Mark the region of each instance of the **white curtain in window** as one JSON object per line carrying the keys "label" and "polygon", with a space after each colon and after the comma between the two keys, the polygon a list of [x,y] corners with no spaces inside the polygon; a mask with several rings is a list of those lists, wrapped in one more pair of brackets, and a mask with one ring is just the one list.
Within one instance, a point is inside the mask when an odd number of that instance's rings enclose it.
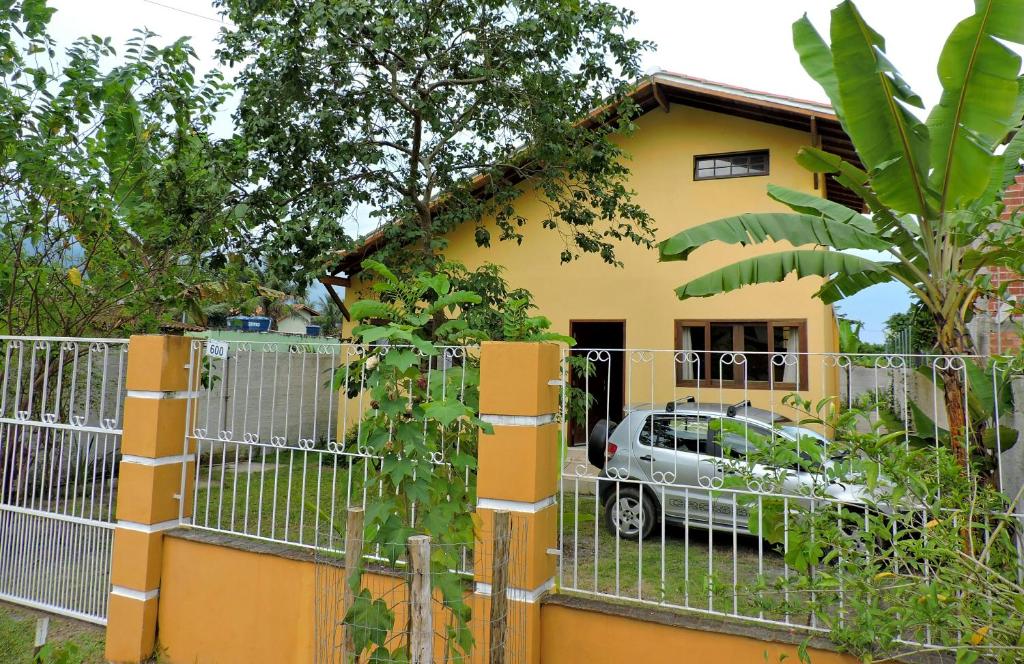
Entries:
{"label": "white curtain in window", "polygon": [[682,327],[680,338],[680,350],[683,351],[681,359],[681,376],[682,380],[694,380],[694,367],[693,356],[687,353],[693,350],[692,339],[692,330],[688,327]]}
{"label": "white curtain in window", "polygon": [[784,336],[786,344],[785,350],[786,354],[783,377],[783,382],[789,384],[797,384],[799,377],[799,332],[798,328],[792,327],[785,328]]}

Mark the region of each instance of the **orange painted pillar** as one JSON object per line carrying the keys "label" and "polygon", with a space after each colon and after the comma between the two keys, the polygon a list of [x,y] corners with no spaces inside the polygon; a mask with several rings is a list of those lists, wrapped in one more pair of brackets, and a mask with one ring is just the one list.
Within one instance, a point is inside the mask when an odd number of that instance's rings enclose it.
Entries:
{"label": "orange painted pillar", "polygon": [[[191,480],[194,466],[191,451],[185,449],[191,339],[179,336],[143,335],[130,337],[126,378],[127,395],[125,400],[116,508],[117,524],[114,537],[105,657],[112,662],[141,662],[153,654],[155,643],[163,532],[180,524],[181,500],[185,504],[184,516],[190,516]],[[185,496],[181,495],[183,469],[188,470]]]}
{"label": "orange painted pillar", "polygon": [[556,565],[558,511],[555,502],[559,472],[558,462],[559,346],[547,343],[505,342],[484,342],[481,352],[480,402],[481,418],[493,426],[493,434],[480,434],[477,489],[481,539],[476,545],[475,576],[478,605],[485,606],[491,590],[492,512],[499,510],[510,511],[512,529],[508,593],[510,622],[507,629],[506,660],[536,664],[540,656],[540,597],[553,587]]}

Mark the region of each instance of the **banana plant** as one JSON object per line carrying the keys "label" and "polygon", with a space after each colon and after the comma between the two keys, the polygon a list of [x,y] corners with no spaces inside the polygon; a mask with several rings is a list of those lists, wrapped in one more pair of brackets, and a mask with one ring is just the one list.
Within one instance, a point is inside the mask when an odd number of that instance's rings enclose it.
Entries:
{"label": "banana plant", "polygon": [[[988,269],[1001,266],[1019,270],[1024,262],[1024,231],[1019,214],[1002,221],[1001,194],[1019,172],[1024,143],[1021,121],[1024,110],[1024,79],[1021,75],[1021,58],[1004,43],[1024,44],[1024,0],[975,0],[975,12],[956,25],[944,45],[937,66],[943,94],[923,121],[913,109],[924,109],[922,102],[886,55],[884,38],[869,26],[853,2],[843,2],[832,10],[829,44],[805,16],[793,25],[794,46],[806,71],[821,85],[846,133],[850,136],[864,168],[812,146],[800,149],[795,159],[809,171],[828,174],[863,199],[867,211],[856,210],[810,194],[769,185],[768,196],[792,211],[742,214],[692,227],[659,244],[661,261],[687,260],[697,248],[714,241],[744,245],[787,241],[792,247],[738,261],[683,284],[675,290],[679,298],[706,297],[754,284],[780,282],[791,275],[824,279],[816,296],[830,304],[878,283],[901,282],[919,299],[935,324],[938,351],[944,354],[971,354],[974,349],[967,327],[978,298],[1005,295],[985,276]],[[953,452],[963,467],[967,466],[964,379],[952,368],[942,371]],[[870,258],[855,250],[875,250],[885,258]]]}
{"label": "banana plant", "polygon": [[[974,360],[969,359],[964,362],[967,390],[966,411],[977,442],[982,444],[973,447],[971,451],[990,473],[998,467],[998,461],[995,456],[1010,449],[1018,442],[1019,432],[1010,425],[1015,408],[1012,385],[1013,374],[999,369],[994,363],[985,368]],[[936,441],[949,442],[950,432],[939,424],[929,413],[927,403],[916,403],[911,399],[908,404],[914,427],[915,440],[930,445]],[[922,365],[916,371],[929,382],[934,384],[933,367]]]}

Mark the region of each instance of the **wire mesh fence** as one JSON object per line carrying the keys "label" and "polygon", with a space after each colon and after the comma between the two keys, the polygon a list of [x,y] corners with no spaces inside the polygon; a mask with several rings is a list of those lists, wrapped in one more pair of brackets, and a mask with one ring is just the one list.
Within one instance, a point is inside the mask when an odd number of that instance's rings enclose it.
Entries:
{"label": "wire mesh fence", "polygon": [[[525,527],[513,527],[507,513],[500,513],[488,531],[479,533],[487,546],[476,545],[476,582],[473,574],[452,570],[446,562],[461,554],[461,545],[437,543],[427,536],[411,536],[406,542],[379,545],[360,542],[358,536],[348,535],[344,555],[325,549],[315,549],[315,663],[320,664],[347,664],[365,662],[512,664],[525,661],[526,603],[517,600],[510,588],[510,580],[521,578],[525,568]],[[361,532],[361,510],[353,509],[348,517],[351,532]],[[384,560],[368,552],[381,545],[394,556]]]}

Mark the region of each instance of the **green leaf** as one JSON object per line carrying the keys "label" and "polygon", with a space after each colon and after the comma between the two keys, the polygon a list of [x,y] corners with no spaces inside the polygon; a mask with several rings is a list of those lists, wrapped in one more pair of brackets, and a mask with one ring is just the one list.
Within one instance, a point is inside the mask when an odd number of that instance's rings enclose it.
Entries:
{"label": "green leaf", "polygon": [[1013,447],[1018,441],[1019,433],[1016,429],[1001,424],[999,427],[992,426],[985,429],[982,435],[982,441],[986,448],[993,451],[997,450],[1004,452]]}
{"label": "green leaf", "polygon": [[930,186],[940,194],[941,209],[949,209],[974,200],[986,190],[993,172],[1003,160],[993,150],[1020,120],[1019,114],[1014,116],[1020,91],[1018,81],[1022,59],[995,38],[997,31],[1008,41],[1024,44],[1024,30],[1014,31],[1013,26],[997,24],[998,17],[1024,14],[1024,0],[977,0],[975,14],[960,22],[954,29],[945,43],[938,62],[938,71],[943,90],[939,103],[934,107],[927,121],[931,142],[931,165]]}
{"label": "green leaf", "polygon": [[450,287],[450,281],[447,275],[443,273],[439,273],[431,275],[421,274],[418,279],[424,287],[433,291],[439,296],[444,296],[449,293]]}
{"label": "green leaf", "polygon": [[956,664],[975,664],[980,657],[980,653],[976,650],[973,650],[966,647],[961,647],[956,652]]}
{"label": "green leaf", "polygon": [[394,328],[381,326],[371,326],[373,327],[359,328],[353,332],[365,343],[373,343],[382,339],[389,338],[397,331]]}
{"label": "green leaf", "polygon": [[406,407],[409,402],[407,397],[399,396],[394,398],[388,398],[380,399],[378,403],[379,410],[388,416],[393,419],[406,412]]}
{"label": "green leaf", "polygon": [[[977,205],[985,206],[1002,194],[1006,187],[1013,183],[1017,175],[1021,173],[1021,159],[1024,154],[1024,127],[1019,122],[1013,130],[1013,136],[1006,146],[1000,159],[994,162],[987,189],[978,198]],[[1024,75],[1018,79],[1018,100],[1014,116],[1019,117],[1024,116]]]}
{"label": "green leaf", "polygon": [[[750,506],[748,521],[751,533],[763,537],[768,543],[779,544],[785,541],[786,533],[785,502],[781,499],[765,497]],[[756,506],[760,502],[760,509]]]}
{"label": "green leaf", "polygon": [[374,318],[392,319],[394,315],[392,307],[385,303],[375,300],[361,300],[350,305],[349,310],[351,319],[358,321]]}
{"label": "green leaf", "polygon": [[442,426],[446,427],[456,420],[460,418],[471,414],[470,409],[460,402],[449,400],[444,401],[436,401],[425,404],[424,409],[428,417],[439,422]]}
{"label": "green leaf", "polygon": [[435,337],[441,339],[450,337],[458,333],[463,332],[467,329],[468,323],[461,319],[453,319],[444,322],[435,329]]}
{"label": "green leaf", "polygon": [[971,359],[966,359],[964,364],[967,377],[968,399],[974,401],[972,415],[976,416],[980,415],[987,418],[994,414],[996,406],[996,387],[993,382],[994,374],[986,372],[984,368]]}
{"label": "green leaf", "polygon": [[357,654],[373,645],[380,646],[386,643],[387,634],[394,626],[395,616],[383,599],[373,599],[369,589],[363,588],[356,597],[351,607],[344,618],[344,624],[348,626]]}
{"label": "green leaf", "polygon": [[1024,43],[1024,11],[1018,1],[1012,0],[997,1],[975,0],[976,11],[980,12],[982,7],[986,7],[990,17],[991,35],[997,38],[1017,43]]}
{"label": "green leaf", "polygon": [[884,39],[868,26],[852,2],[846,0],[831,11],[831,47],[842,107],[843,124],[871,175],[872,187],[882,203],[899,211],[924,215],[931,213],[930,196],[926,183],[929,150],[928,129],[904,105],[920,102],[884,56],[885,46]]}
{"label": "green leaf", "polygon": [[390,456],[385,459],[383,467],[383,473],[391,479],[393,485],[397,486],[401,486],[403,480],[413,474],[414,464],[410,459]]}
{"label": "green leaf", "polygon": [[910,409],[915,432],[920,436],[935,440],[937,432],[939,441],[948,440],[948,431],[936,425],[935,421],[920,407],[912,400],[908,400],[908,405]]}
{"label": "green leaf", "polygon": [[442,310],[446,308],[453,307],[464,304],[478,304],[483,300],[480,296],[474,293],[463,291],[457,291],[439,297],[435,302],[428,307],[427,311],[431,313]]}
{"label": "green leaf", "polygon": [[706,297],[735,290],[748,285],[781,282],[793,272],[800,278],[811,276],[828,277],[838,273],[852,274],[861,273],[885,273],[887,265],[856,256],[837,252],[806,250],[792,250],[750,258],[711,272],[677,288],[676,293],[679,298]]}
{"label": "green leaf", "polygon": [[[833,303],[850,296],[873,285],[895,281],[914,284],[917,280],[905,264],[893,262],[877,263],[885,267],[885,272],[866,271],[849,273],[839,273],[830,279],[814,294],[827,303]],[[902,276],[902,280],[897,278]]]}
{"label": "green leaf", "polygon": [[415,352],[409,349],[399,349],[397,350],[391,350],[384,356],[384,364],[395,367],[403,373],[416,364],[417,364],[420,358]]}
{"label": "green leaf", "polygon": [[366,259],[361,263],[362,269],[376,274],[381,278],[394,285],[399,283],[399,280],[395,274],[381,262],[371,259]]}
{"label": "green leaf", "polygon": [[409,335],[407,339],[411,345],[412,345],[418,349],[422,355],[431,357],[440,354],[437,348],[434,344],[427,340],[417,336]]}
{"label": "green leaf", "polygon": [[868,174],[838,156],[813,147],[805,146],[799,149],[796,158],[797,163],[812,172],[833,174],[837,182],[849,189],[863,199],[875,216],[876,229],[880,235],[893,229],[902,228],[899,218],[893,214],[892,210],[879,200],[874,191],[870,188]]}
{"label": "green leaf", "polygon": [[799,55],[801,63],[805,70],[822,88],[828,97],[833,108],[841,118],[842,108],[837,79],[833,65],[833,57],[830,49],[808,18],[806,14],[801,18],[795,22],[792,27],[794,47]]}
{"label": "green leaf", "polygon": [[835,221],[851,224],[860,230],[870,233],[874,228],[862,214],[843,205],[818,196],[776,185],[768,184],[768,191],[769,197],[789,207],[798,213],[823,216]]}
{"label": "green leaf", "polygon": [[788,241],[794,246],[817,245],[838,249],[864,249],[887,250],[891,244],[853,225],[818,216],[795,213],[747,213],[706,223],[684,230],[659,245],[660,261],[686,260],[695,249],[712,241],[744,245],[761,243],[767,240]]}

